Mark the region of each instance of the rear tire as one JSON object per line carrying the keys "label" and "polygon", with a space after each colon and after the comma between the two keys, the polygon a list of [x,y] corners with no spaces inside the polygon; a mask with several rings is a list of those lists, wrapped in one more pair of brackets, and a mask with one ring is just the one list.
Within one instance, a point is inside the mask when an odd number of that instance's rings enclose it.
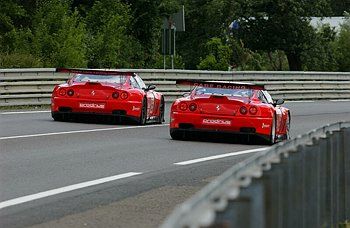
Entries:
{"label": "rear tire", "polygon": [[276,143],[276,118],[275,113],[272,120],[272,123],[270,135],[269,144],[272,145]]}
{"label": "rear tire", "polygon": [[145,125],[147,121],[147,99],[145,98],[143,98],[141,113],[138,123],[139,124],[141,125]]}
{"label": "rear tire", "polygon": [[176,130],[172,130],[171,128],[170,133],[170,135],[173,140],[182,140],[184,139],[184,135],[182,131]]}
{"label": "rear tire", "polygon": [[159,108],[159,117],[158,117],[159,119],[157,123],[160,124],[165,121],[164,119],[165,105],[164,98],[162,95]]}
{"label": "rear tire", "polygon": [[64,114],[60,113],[57,113],[51,112],[51,115],[55,122],[56,121],[64,121]]}

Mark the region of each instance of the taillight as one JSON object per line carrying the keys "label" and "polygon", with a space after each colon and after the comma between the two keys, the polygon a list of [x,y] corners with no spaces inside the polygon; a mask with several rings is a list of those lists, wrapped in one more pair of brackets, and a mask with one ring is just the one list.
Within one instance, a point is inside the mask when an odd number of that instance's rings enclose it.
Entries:
{"label": "taillight", "polygon": [[253,106],[249,108],[249,113],[253,115],[257,114],[258,110],[257,107]]}
{"label": "taillight", "polygon": [[191,111],[195,111],[197,109],[197,105],[195,103],[191,103],[189,106],[189,110]]}
{"label": "taillight", "polygon": [[182,111],[186,111],[188,107],[187,103],[184,102],[179,104],[179,109]]}
{"label": "taillight", "polygon": [[71,89],[67,91],[67,95],[69,96],[73,96],[74,95],[74,91]]}
{"label": "taillight", "polygon": [[113,92],[112,95],[113,98],[116,99],[119,97],[119,93],[117,92]]}
{"label": "taillight", "polygon": [[126,92],[122,92],[120,95],[121,99],[127,99],[128,97],[128,93]]}
{"label": "taillight", "polygon": [[246,107],[244,106],[243,105],[240,109],[240,113],[243,115],[246,115],[248,111]]}
{"label": "taillight", "polygon": [[58,92],[60,96],[65,96],[66,94],[66,89],[62,88],[61,89],[60,88]]}

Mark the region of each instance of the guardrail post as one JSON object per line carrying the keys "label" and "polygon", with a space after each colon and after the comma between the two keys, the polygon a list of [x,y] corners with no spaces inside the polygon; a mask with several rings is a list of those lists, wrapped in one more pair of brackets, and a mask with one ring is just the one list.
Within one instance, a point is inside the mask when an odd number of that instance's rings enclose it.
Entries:
{"label": "guardrail post", "polygon": [[304,148],[298,148],[298,152],[294,153],[290,153],[290,156],[285,160],[287,172],[286,173],[286,182],[284,190],[284,196],[287,200],[283,200],[283,206],[286,210],[286,212],[283,216],[283,227],[289,227],[293,228],[298,227],[302,227],[303,215],[303,193],[304,183],[303,179],[304,171],[302,163],[302,155],[303,157],[301,150]]}
{"label": "guardrail post", "polygon": [[343,135],[343,142],[344,160],[344,164],[345,176],[344,181],[345,181],[344,185],[345,199],[345,220],[346,220],[350,221],[350,128],[345,128],[347,129],[342,129]]}
{"label": "guardrail post", "polygon": [[304,147],[304,154],[303,163],[305,172],[304,187],[304,201],[305,205],[304,210],[304,216],[303,227],[307,228],[308,227],[320,227],[320,179],[320,162],[319,145],[317,140],[312,139],[312,145],[308,145]]}
{"label": "guardrail post", "polygon": [[230,200],[227,207],[224,212],[218,212],[213,227],[242,227],[261,228],[265,228],[264,214],[264,190],[263,183],[259,180],[253,180],[249,187],[250,188],[242,188],[240,194],[238,198],[234,200]]}
{"label": "guardrail post", "polygon": [[283,195],[284,175],[283,164],[272,164],[270,170],[264,172],[261,180],[264,184],[265,211],[265,227],[270,227],[283,228],[283,216],[286,211],[283,206],[283,200],[286,200]]}

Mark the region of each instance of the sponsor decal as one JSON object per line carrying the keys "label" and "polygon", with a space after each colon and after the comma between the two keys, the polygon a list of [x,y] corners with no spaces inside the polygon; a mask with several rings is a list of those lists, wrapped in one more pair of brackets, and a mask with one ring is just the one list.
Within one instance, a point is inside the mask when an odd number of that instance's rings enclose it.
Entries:
{"label": "sponsor decal", "polygon": [[270,128],[270,125],[268,124],[262,123],[262,128]]}
{"label": "sponsor decal", "polygon": [[203,124],[212,125],[231,125],[231,121],[229,120],[213,119],[203,119]]}
{"label": "sponsor decal", "polygon": [[95,90],[91,91],[91,95],[94,96],[95,95],[95,91],[93,91]]}
{"label": "sponsor decal", "polygon": [[140,109],[140,107],[137,107],[133,106],[132,109],[132,111],[139,111]]}
{"label": "sponsor decal", "polygon": [[205,87],[214,88],[231,89],[247,89],[247,86],[243,85],[229,85],[225,84],[219,85],[221,84],[207,83],[194,83],[194,86]]}
{"label": "sponsor decal", "polygon": [[79,106],[81,108],[92,108],[99,109],[103,109],[105,108],[105,104],[88,103],[87,103],[80,103]]}
{"label": "sponsor decal", "polygon": [[216,108],[217,111],[220,111],[220,105],[217,105]]}

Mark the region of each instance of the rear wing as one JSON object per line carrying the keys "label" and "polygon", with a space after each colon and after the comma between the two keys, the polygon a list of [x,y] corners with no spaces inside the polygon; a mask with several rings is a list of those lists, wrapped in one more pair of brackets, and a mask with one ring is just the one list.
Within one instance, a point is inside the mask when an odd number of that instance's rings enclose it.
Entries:
{"label": "rear wing", "polygon": [[56,72],[65,73],[81,74],[100,75],[119,75],[132,76],[136,73],[132,72],[128,72],[109,70],[101,70],[85,69],[67,68],[56,68]]}
{"label": "rear wing", "polygon": [[196,80],[192,80],[183,79],[179,80],[176,80],[176,84],[183,85],[197,86],[202,87],[213,88],[232,89],[246,89],[261,90],[265,90],[265,89],[264,85],[261,85],[249,83],[236,82],[224,81],[214,81]]}

